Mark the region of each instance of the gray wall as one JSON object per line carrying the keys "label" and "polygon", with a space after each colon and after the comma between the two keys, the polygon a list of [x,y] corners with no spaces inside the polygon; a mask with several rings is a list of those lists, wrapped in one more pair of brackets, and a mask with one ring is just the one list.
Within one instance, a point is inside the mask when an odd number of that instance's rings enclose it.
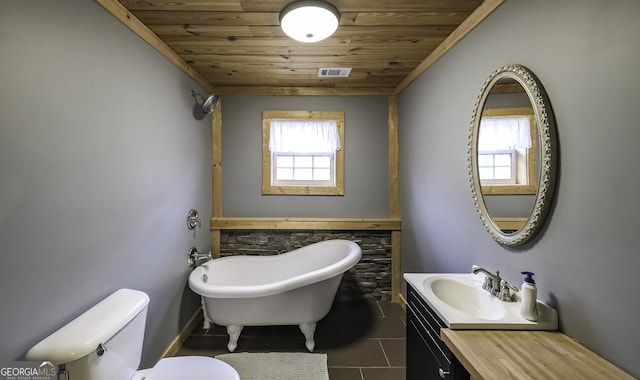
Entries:
{"label": "gray wall", "polygon": [[[640,213],[638,165],[640,159],[638,117],[640,102],[640,44],[640,2],[633,0],[543,0],[537,1],[509,0],[400,95],[400,179],[403,225],[402,244],[403,272],[468,272],[473,264],[500,271],[506,279],[519,285],[522,281],[518,272],[528,269],[536,273],[540,298],[556,306],[559,311],[561,330],[636,376],[640,378],[640,330],[637,323],[640,312],[638,273],[640,266],[640,240],[637,217]],[[528,67],[539,77],[547,91],[557,119],[560,153],[557,198],[545,230],[535,242],[519,249],[507,249],[494,242],[484,230],[472,203],[466,166],[467,136],[473,106],[482,84],[493,70],[508,63],[519,63]]]}
{"label": "gray wall", "polygon": [[[224,96],[222,100],[222,111],[223,215],[239,217],[389,217],[388,154],[388,98],[384,96],[325,97],[305,96]],[[314,196],[262,195],[262,114],[263,110],[290,110],[343,111],[345,115],[345,196]]]}
{"label": "gray wall", "polygon": [[[199,88],[186,76],[94,2],[65,0],[7,0],[0,2],[0,198],[0,297],[3,306],[0,315],[0,361],[19,359],[34,344],[117,289],[127,287],[146,291],[151,297],[142,364],[148,366],[155,362],[198,308],[198,299],[187,287],[186,251],[195,244],[200,250],[210,250],[210,235],[206,223],[211,211],[211,137],[210,118],[196,123],[191,114],[192,101],[190,90]],[[195,237],[186,227],[186,214],[191,207],[199,209],[205,224]]]}

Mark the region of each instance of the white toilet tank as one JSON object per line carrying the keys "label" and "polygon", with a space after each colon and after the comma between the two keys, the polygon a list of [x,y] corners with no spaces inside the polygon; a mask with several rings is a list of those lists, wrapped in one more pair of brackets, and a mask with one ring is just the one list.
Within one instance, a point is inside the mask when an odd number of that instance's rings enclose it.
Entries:
{"label": "white toilet tank", "polygon": [[149,298],[145,292],[128,289],[120,289],[115,292],[31,348],[26,355],[26,360],[49,360],[59,365],[64,364],[72,380],[127,380],[132,378],[140,364]]}

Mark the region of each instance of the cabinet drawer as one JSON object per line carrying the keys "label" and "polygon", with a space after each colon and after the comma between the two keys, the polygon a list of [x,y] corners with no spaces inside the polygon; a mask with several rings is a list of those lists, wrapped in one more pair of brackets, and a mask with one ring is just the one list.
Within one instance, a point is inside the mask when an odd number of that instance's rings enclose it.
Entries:
{"label": "cabinet drawer", "polygon": [[423,316],[426,322],[429,326],[435,335],[439,337],[441,328],[446,328],[446,325],[435,313],[418,294],[412,287],[408,287],[409,299],[409,303],[414,305],[419,312],[419,314]]}

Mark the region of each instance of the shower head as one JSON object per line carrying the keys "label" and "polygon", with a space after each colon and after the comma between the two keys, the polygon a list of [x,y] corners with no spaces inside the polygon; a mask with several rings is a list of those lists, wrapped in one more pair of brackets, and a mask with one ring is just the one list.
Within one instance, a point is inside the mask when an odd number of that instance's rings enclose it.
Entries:
{"label": "shower head", "polygon": [[[203,120],[204,116],[209,114],[213,112],[217,105],[219,101],[219,96],[214,94],[209,95],[206,99],[201,95],[197,93],[192,90],[191,93],[194,98],[195,102],[193,109],[193,115],[196,120]],[[202,103],[199,104],[198,97],[201,99]]]}

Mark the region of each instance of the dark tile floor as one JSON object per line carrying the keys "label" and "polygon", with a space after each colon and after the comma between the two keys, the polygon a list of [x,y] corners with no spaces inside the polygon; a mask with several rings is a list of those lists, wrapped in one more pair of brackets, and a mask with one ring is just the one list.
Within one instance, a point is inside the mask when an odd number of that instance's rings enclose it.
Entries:
{"label": "dark tile floor", "polygon": [[[315,353],[327,353],[330,380],[405,380],[405,330],[406,326],[405,313],[400,304],[384,301],[350,300],[352,301],[336,301],[327,317],[318,322],[315,335]],[[297,326],[262,326],[254,327],[246,326],[242,332],[235,352],[306,352],[304,337]],[[199,327],[189,335],[177,355],[201,355],[212,356],[227,352],[226,347],[228,339],[225,327],[214,326],[210,329],[204,330]]]}

